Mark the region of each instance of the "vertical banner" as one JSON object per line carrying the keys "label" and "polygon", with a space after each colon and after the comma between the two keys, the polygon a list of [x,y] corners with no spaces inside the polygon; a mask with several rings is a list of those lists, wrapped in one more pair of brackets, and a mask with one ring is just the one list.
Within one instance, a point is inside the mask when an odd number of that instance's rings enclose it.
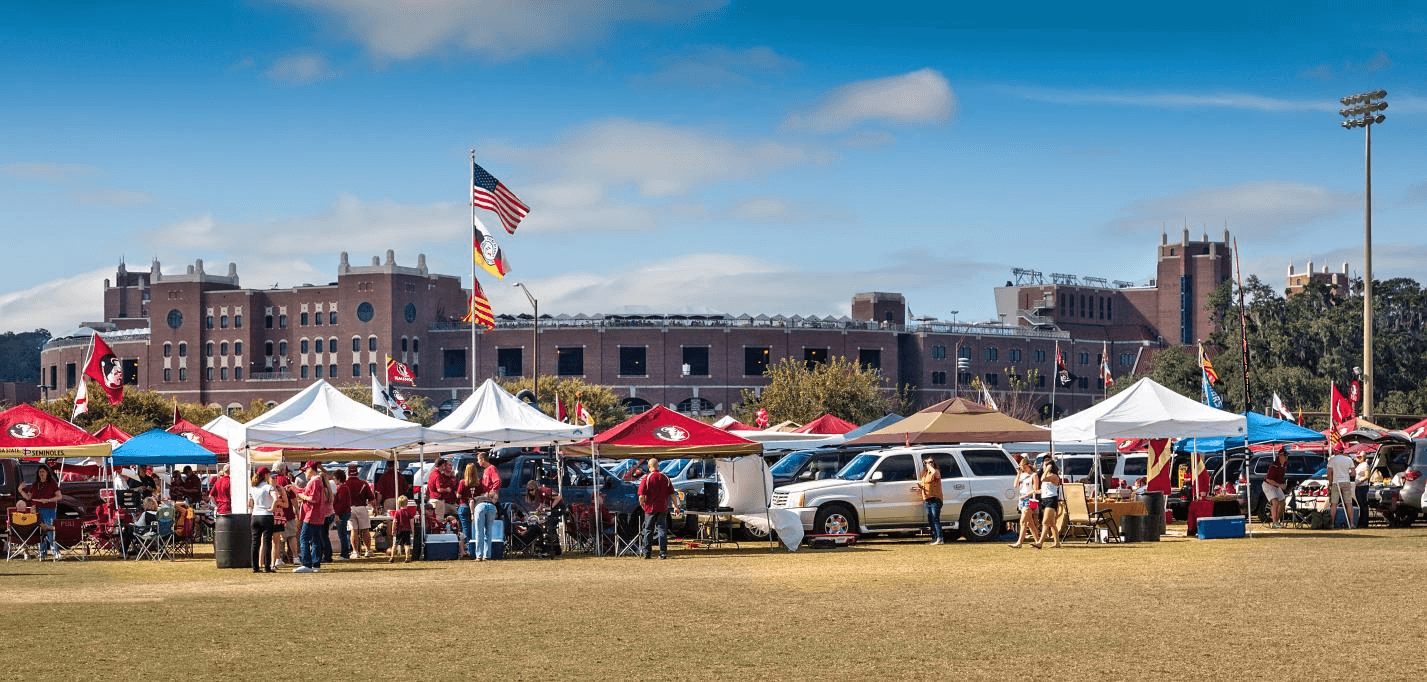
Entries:
{"label": "vertical banner", "polygon": [[1173,454],[1171,450],[1171,441],[1167,439],[1150,439],[1148,452],[1147,491],[1170,494],[1172,486],[1172,468]]}

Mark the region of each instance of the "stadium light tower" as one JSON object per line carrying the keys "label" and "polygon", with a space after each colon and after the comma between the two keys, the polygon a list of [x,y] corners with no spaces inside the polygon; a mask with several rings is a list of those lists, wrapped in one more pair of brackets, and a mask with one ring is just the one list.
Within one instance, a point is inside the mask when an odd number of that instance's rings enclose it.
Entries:
{"label": "stadium light tower", "polygon": [[538,343],[539,320],[538,311],[538,300],[523,283],[517,282],[512,285],[521,289],[533,307],[532,350],[532,391],[538,407],[538,354],[539,350]]}
{"label": "stadium light tower", "polygon": [[1362,415],[1364,419],[1372,420],[1374,391],[1373,348],[1373,299],[1371,207],[1371,132],[1373,124],[1382,124],[1385,120],[1385,115],[1380,113],[1388,107],[1385,89],[1343,97],[1339,102],[1345,107],[1338,112],[1345,118],[1341,125],[1347,129],[1363,127],[1366,135],[1365,170],[1364,257],[1363,348],[1362,377]]}

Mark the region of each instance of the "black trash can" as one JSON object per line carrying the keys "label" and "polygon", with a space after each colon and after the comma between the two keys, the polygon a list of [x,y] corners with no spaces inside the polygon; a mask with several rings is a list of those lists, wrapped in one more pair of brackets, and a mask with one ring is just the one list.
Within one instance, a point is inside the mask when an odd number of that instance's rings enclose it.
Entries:
{"label": "black trash can", "polygon": [[1165,527],[1166,495],[1161,492],[1146,492],[1140,497],[1146,508],[1147,521],[1144,540],[1149,541],[1158,541],[1161,535],[1165,534]]}
{"label": "black trash can", "polygon": [[214,534],[214,552],[217,568],[251,568],[251,514],[229,514],[216,516]]}
{"label": "black trash can", "polygon": [[1119,517],[1118,522],[1122,537],[1123,542],[1143,542],[1145,539],[1146,527],[1148,524],[1148,517],[1139,515],[1127,515]]}

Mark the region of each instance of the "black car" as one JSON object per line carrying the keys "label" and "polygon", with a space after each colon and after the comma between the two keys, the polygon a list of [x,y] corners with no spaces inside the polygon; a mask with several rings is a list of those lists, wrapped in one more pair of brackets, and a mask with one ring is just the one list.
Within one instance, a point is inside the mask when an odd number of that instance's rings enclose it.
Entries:
{"label": "black car", "polygon": [[[1249,488],[1252,492],[1253,512],[1263,519],[1268,519],[1266,499],[1262,492],[1262,483],[1269,467],[1276,456],[1277,452],[1256,452],[1249,455],[1241,450],[1225,454],[1205,455],[1205,469],[1210,472],[1211,487],[1219,487],[1227,481],[1233,483],[1243,499],[1245,492],[1239,483],[1246,460],[1251,460]],[[1291,492],[1300,482],[1312,478],[1314,473],[1325,466],[1326,458],[1320,454],[1289,449],[1289,456],[1286,466],[1286,478],[1285,493]],[[1191,481],[1179,481],[1179,487],[1172,491],[1167,500],[1167,507],[1180,521],[1187,518],[1188,503],[1193,497],[1193,486]],[[1175,458],[1176,472],[1181,463],[1190,464],[1188,455],[1180,455]]]}
{"label": "black car", "polygon": [[846,464],[859,454],[882,446],[865,446],[863,447],[836,447],[794,451],[785,455],[770,467],[770,472],[773,476],[774,488],[799,482],[831,478]]}

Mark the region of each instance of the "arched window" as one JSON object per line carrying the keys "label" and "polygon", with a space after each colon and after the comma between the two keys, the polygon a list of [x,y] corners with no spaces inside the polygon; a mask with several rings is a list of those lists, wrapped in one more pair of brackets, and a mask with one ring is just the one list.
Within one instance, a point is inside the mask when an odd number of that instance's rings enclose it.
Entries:
{"label": "arched window", "polygon": [[336,353],[338,350],[338,339],[335,337],[331,337],[328,342],[328,352],[332,353]]}
{"label": "arched window", "polygon": [[419,352],[419,338],[413,337],[411,340],[411,348],[412,352]]}
{"label": "arched window", "polygon": [[403,336],[400,341],[400,349],[403,353],[408,351],[408,341],[407,337]]}
{"label": "arched window", "polygon": [[621,402],[628,414],[633,415],[640,414],[652,409],[652,405],[646,400],[636,397],[624,398]]}
{"label": "arched window", "polygon": [[299,349],[300,347],[300,353],[305,354],[309,352],[309,342],[306,338],[300,340]]}
{"label": "arched window", "polygon": [[369,336],[368,343],[369,351],[376,351],[378,348],[378,340],[376,336]]}
{"label": "arched window", "polygon": [[683,400],[677,404],[677,411],[686,414],[700,414],[711,413],[714,409],[714,404],[709,400],[699,397],[693,397]]}
{"label": "arched window", "polygon": [[163,344],[163,357],[171,357],[172,351],[172,344],[167,342]]}
{"label": "arched window", "polygon": [[229,346],[228,342],[220,342],[220,356],[226,357],[228,354]]}
{"label": "arched window", "polygon": [[226,367],[221,367],[220,370],[220,379],[225,381],[228,379],[228,375],[229,369]]}
{"label": "arched window", "polygon": [[353,336],[352,339],[352,352],[359,352],[361,345],[360,341],[360,337]]}
{"label": "arched window", "polygon": [[307,379],[309,376],[309,366],[303,365],[300,369],[300,379]]}
{"label": "arched window", "polygon": [[241,341],[233,342],[233,354],[236,356],[241,356],[243,353],[243,344]]}
{"label": "arched window", "polygon": [[164,382],[172,382],[172,368],[165,368],[163,371],[163,378]]}
{"label": "arched window", "polygon": [[178,345],[178,357],[187,357],[187,346],[186,342],[180,342]]}
{"label": "arched window", "polygon": [[264,356],[272,356],[274,353],[274,343],[270,340],[265,341],[264,348]]}
{"label": "arched window", "polygon": [[188,375],[187,368],[179,368],[179,382],[187,381]]}
{"label": "arched window", "polygon": [[335,379],[338,375],[338,365],[334,363],[329,365],[329,376]]}
{"label": "arched window", "polygon": [[233,368],[234,379],[241,381],[243,378],[243,368],[240,366],[238,366]]}
{"label": "arched window", "polygon": [[283,357],[287,356],[288,352],[288,343],[284,340],[279,342],[279,348],[278,355]]}
{"label": "arched window", "polygon": [[208,357],[212,357],[214,354],[214,343],[210,341],[206,343],[205,348],[205,355]]}

